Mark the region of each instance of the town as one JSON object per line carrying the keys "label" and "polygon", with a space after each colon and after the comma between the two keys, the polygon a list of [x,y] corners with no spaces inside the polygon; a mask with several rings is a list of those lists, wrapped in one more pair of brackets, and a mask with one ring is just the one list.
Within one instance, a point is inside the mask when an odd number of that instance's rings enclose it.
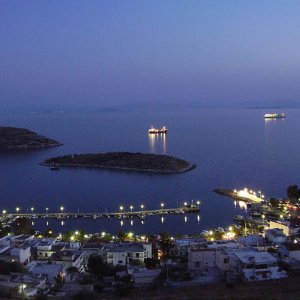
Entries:
{"label": "town", "polygon": [[286,280],[300,276],[300,189],[296,186],[289,186],[286,199],[263,199],[262,195],[256,196],[255,192],[247,189],[239,191],[233,190],[229,196],[235,200],[246,201],[248,208],[248,216],[236,218],[238,224],[233,224],[226,228],[210,229],[193,236],[185,235],[172,236],[166,232],[155,235],[136,235],[132,232],[119,232],[115,235],[105,232],[90,234],[80,230],[56,234],[49,228],[43,233],[35,231],[30,220],[21,215],[9,224],[5,222],[7,212],[3,210],[1,219],[0,260],[0,296],[11,299],[33,297],[37,299],[51,298],[82,299],[106,295],[115,296],[126,296],[151,287],[173,289],[221,284],[228,289],[249,282]]}

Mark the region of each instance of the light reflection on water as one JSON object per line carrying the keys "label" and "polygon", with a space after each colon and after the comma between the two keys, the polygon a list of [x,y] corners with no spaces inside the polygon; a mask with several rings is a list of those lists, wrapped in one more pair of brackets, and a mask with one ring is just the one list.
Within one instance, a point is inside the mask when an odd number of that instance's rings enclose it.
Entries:
{"label": "light reflection on water", "polygon": [[154,154],[158,153],[159,154],[161,153],[165,155],[167,154],[167,134],[148,134],[149,146],[149,152]]}
{"label": "light reflection on water", "polygon": [[237,205],[241,210],[245,210],[246,211],[247,210],[247,206],[246,202],[240,201],[234,201],[235,208]]}

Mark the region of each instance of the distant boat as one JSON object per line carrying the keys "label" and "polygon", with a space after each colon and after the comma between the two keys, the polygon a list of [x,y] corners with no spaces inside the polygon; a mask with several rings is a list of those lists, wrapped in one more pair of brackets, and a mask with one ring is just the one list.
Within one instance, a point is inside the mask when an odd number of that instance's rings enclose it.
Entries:
{"label": "distant boat", "polygon": [[167,129],[164,125],[162,128],[158,129],[159,128],[154,128],[152,125],[151,127],[148,131],[149,134],[158,134],[162,133],[165,134],[167,133]]}
{"label": "distant boat", "polygon": [[286,114],[284,113],[279,114],[273,113],[268,113],[264,115],[264,118],[267,119],[282,119],[286,117]]}

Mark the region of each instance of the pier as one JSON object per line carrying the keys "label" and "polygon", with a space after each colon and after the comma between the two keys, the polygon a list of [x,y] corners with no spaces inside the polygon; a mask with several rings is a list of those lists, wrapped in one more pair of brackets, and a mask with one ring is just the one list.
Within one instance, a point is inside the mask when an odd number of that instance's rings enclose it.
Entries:
{"label": "pier", "polygon": [[249,203],[261,203],[265,201],[265,196],[261,193],[263,192],[259,191],[256,193],[255,191],[249,190],[246,188],[242,189],[244,190],[239,190],[219,189],[214,189],[214,192],[218,194],[232,198],[238,201],[241,201]]}
{"label": "pier", "polygon": [[4,210],[1,216],[3,220],[8,220],[17,218],[40,219],[59,219],[57,220],[66,219],[90,219],[107,218],[105,219],[114,218],[123,219],[134,218],[138,218],[143,219],[148,216],[158,216],[174,214],[197,213],[200,211],[199,206],[193,205],[186,205],[179,208],[164,208],[151,210],[129,211],[124,211],[123,208],[118,212],[110,212],[112,213],[104,212],[101,213],[97,212],[64,212],[64,211],[49,213],[51,212],[39,213],[37,212],[23,213],[19,211],[15,213],[10,213]]}

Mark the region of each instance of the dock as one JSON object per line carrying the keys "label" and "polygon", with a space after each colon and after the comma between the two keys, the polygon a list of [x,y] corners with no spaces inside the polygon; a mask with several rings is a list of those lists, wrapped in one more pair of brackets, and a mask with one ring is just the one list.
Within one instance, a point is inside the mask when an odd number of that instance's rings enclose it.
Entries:
{"label": "dock", "polygon": [[214,189],[214,192],[221,195],[229,197],[235,199],[233,200],[242,201],[248,203],[261,203],[265,201],[265,197],[260,191],[258,192],[257,193],[251,190],[249,190],[246,188],[242,189],[244,190],[240,190],[220,189]]}
{"label": "dock", "polygon": [[134,218],[144,219],[145,217],[152,216],[160,216],[174,214],[182,214],[199,213],[199,206],[191,205],[188,205],[177,208],[165,208],[150,210],[128,211],[122,211],[107,213],[109,212],[64,212],[64,211],[49,213],[51,212],[40,213],[36,212],[24,213],[20,212],[12,213],[6,212],[1,215],[2,220],[7,220],[19,218],[36,219],[59,219],[57,220],[66,219],[94,219],[104,218],[108,219],[113,218],[123,219]]}

